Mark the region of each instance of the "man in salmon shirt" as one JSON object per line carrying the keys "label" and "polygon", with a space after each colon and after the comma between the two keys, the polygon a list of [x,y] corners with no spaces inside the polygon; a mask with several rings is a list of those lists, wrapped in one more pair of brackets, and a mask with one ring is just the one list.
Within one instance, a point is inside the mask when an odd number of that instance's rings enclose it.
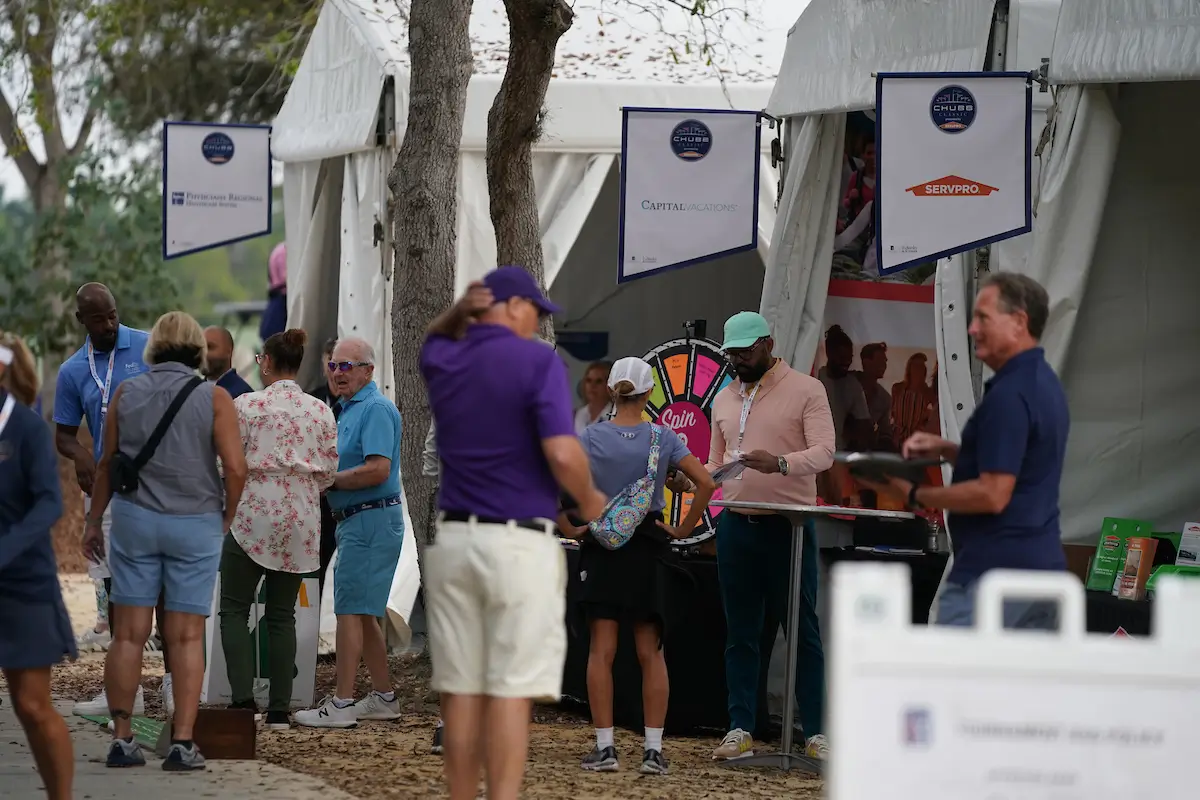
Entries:
{"label": "man in salmon shirt", "polygon": [[[832,466],[836,432],[826,390],[818,379],[797,371],[773,354],[774,342],[768,322],[758,313],[740,312],[725,323],[723,350],[738,379],[717,394],[711,408],[712,429],[709,470],[740,458],[748,467],[741,475],[722,484],[724,500],[809,505],[816,503],[816,476]],[[753,755],[761,642],[766,609],[779,621],[787,618],[792,528],[788,518],[774,513],[726,510],[718,516],[716,540],[718,568],[727,627],[726,666],[730,730],[712,757],[721,761]],[[795,692],[808,757],[825,759],[827,745],[822,726],[825,690],[824,657],[816,609],[818,562],[815,534],[810,524],[803,539],[799,639],[787,645],[799,648]]]}

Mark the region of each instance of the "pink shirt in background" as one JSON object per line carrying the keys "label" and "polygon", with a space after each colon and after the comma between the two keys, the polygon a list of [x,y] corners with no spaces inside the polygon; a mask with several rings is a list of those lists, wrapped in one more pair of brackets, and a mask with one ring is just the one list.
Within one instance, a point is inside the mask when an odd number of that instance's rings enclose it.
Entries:
{"label": "pink shirt in background", "polygon": [[[754,395],[740,449],[742,453],[764,450],[787,459],[789,475],[761,473],[747,468],[738,479],[727,480],[721,487],[724,500],[810,505],[816,502],[816,475],[832,467],[836,433],[825,388],[819,380],[796,371],[779,359],[760,382],[761,386]],[[738,449],[739,427],[744,399],[749,389],[736,380],[716,395],[711,408],[712,431],[708,469],[713,469],[734,459],[734,451]]]}

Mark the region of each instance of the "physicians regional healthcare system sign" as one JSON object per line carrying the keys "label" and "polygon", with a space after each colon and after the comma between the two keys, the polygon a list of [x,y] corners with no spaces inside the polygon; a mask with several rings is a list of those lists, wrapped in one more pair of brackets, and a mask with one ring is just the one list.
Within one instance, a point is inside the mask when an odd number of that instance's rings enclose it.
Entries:
{"label": "physicians regional healthcare system sign", "polygon": [[169,259],[271,233],[272,226],[270,126],[166,122],[163,131],[163,258]]}
{"label": "physicians regional healthcare system sign", "polygon": [[1029,73],[884,73],[877,75],[877,170],[875,204],[879,272],[884,275],[983,246],[1031,231],[1032,87]]}
{"label": "physicians regional healthcare system sign", "polygon": [[621,205],[618,282],[623,282],[757,248],[761,113],[755,111],[625,108],[623,112],[622,156],[620,170]]}

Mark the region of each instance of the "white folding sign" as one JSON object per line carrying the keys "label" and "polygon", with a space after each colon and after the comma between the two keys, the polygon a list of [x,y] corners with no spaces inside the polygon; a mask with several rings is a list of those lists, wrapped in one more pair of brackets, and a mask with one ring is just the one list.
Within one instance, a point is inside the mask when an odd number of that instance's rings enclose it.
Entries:
{"label": "white folding sign", "polygon": [[619,283],[757,248],[761,113],[755,111],[625,108],[624,112],[620,174]]}
{"label": "white folding sign", "polygon": [[270,126],[166,122],[163,131],[163,258],[169,259],[271,233],[272,226]]}
{"label": "white folding sign", "polygon": [[1029,73],[978,73],[883,73],[877,76],[876,125],[877,173],[875,195],[876,247],[880,274],[889,274],[1031,231],[1032,85]]}
{"label": "white folding sign", "polygon": [[[833,636],[830,657],[830,756],[827,787],[831,800],[878,800],[883,797],[928,800],[1121,800],[1134,797],[1161,800],[1193,800],[1197,795],[1196,778],[1189,769],[1200,735],[1200,643],[1196,620],[1200,613],[1200,580],[1164,577],[1157,590],[1152,638],[1130,638],[1086,633],[1085,593],[1078,579],[1067,573],[994,572],[986,574],[977,589],[977,629],[911,625],[910,569],[903,564],[838,564],[833,571]],[[1056,632],[1002,629],[1003,601],[1057,599],[1061,628]]]}

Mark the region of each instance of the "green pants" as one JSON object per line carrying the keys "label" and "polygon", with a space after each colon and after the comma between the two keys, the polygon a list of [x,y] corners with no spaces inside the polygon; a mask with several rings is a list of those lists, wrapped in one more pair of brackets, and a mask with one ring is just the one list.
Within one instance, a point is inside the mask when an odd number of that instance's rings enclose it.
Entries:
{"label": "green pants", "polygon": [[267,639],[266,677],[270,680],[268,711],[289,712],[294,677],[297,643],[295,606],[304,575],[269,570],[255,562],[230,535],[224,541],[220,570],[220,631],[233,703],[252,701],[254,680],[256,676],[255,641],[249,626],[249,618],[259,581],[264,576],[265,613],[258,625]]}

